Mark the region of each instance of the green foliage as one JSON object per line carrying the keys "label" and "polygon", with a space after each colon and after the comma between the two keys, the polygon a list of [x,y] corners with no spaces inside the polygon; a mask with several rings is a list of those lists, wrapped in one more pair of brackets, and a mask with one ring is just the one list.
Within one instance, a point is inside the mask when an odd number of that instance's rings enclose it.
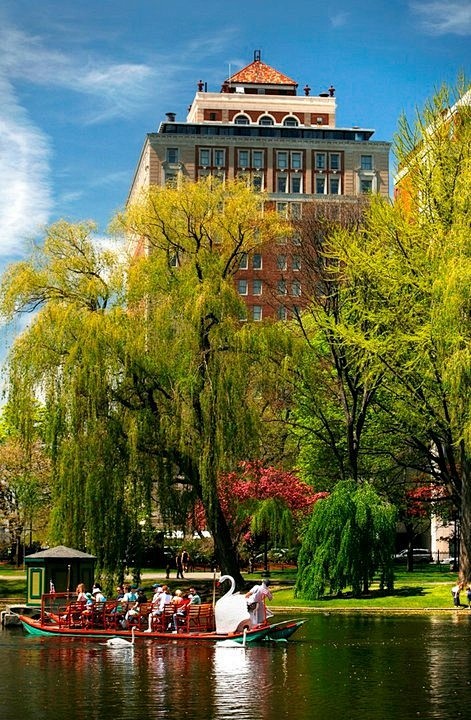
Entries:
{"label": "green foliage", "polygon": [[380,498],[368,482],[358,485],[351,481],[340,481],[330,496],[320,501],[315,505],[309,525],[304,536],[298,560],[298,573],[296,585],[296,594],[309,599],[320,598],[324,593],[327,586],[333,595],[350,586],[355,596],[367,591],[375,572],[380,569],[386,584],[392,585],[392,560],[394,543],[396,514],[394,507]]}

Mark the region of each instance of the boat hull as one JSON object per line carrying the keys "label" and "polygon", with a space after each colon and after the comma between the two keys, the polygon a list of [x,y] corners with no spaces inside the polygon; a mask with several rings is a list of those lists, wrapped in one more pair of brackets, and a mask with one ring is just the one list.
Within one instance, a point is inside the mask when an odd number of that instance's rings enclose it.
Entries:
{"label": "boat hull", "polygon": [[[42,624],[39,620],[20,615],[20,620],[25,631],[32,635],[46,637],[65,637],[95,639],[108,639],[114,637],[130,639],[132,635],[131,630],[96,629],[68,628],[54,624]],[[214,642],[230,638],[236,641],[243,642],[243,633],[221,634],[214,632],[182,632],[174,633],[154,631],[150,633],[135,629],[135,638],[140,637],[147,640],[186,641],[184,640]],[[248,630],[246,634],[246,643],[257,642],[264,639],[271,626],[266,625]]]}
{"label": "boat hull", "polygon": [[[44,624],[39,620],[26,616],[20,615],[20,620],[25,631],[33,636],[50,637],[64,637],[94,639],[108,639],[114,637],[130,639],[132,634],[130,630],[117,631],[112,629],[98,629],[68,628],[52,623]],[[243,633],[219,634],[215,632],[182,632],[174,633],[154,631],[150,633],[135,629],[135,638],[140,637],[147,640],[195,641],[216,642],[227,639],[242,643],[244,639]],[[290,620],[270,625],[258,626],[246,631],[246,643],[259,642],[265,640],[274,640],[287,639],[303,624],[303,620]]]}

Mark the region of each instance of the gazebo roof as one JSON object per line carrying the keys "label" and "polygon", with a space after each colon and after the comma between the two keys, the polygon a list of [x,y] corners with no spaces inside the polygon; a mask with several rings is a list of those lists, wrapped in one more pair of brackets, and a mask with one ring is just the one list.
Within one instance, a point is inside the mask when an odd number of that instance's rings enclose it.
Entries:
{"label": "gazebo roof", "polygon": [[35,559],[96,559],[96,557],[87,553],[61,545],[51,548],[26,556],[24,560]]}

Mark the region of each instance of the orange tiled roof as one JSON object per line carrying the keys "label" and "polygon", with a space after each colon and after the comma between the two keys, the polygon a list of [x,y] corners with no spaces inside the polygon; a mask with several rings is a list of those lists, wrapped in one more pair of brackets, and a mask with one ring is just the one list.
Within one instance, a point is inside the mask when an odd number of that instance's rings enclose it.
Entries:
{"label": "orange tiled roof", "polygon": [[259,60],[255,60],[244,68],[239,71],[226,80],[226,83],[252,84],[288,85],[297,87],[297,83],[283,74]]}

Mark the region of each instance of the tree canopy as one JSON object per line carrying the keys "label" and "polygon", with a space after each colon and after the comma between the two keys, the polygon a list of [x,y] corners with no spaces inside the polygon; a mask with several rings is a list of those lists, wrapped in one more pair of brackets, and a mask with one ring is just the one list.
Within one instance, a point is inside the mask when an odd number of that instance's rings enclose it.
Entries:
{"label": "tree canopy", "polygon": [[30,259],[11,267],[2,280],[2,309],[6,314],[35,309],[35,316],[15,344],[10,357],[9,394],[19,423],[23,426],[39,393],[45,404],[54,477],[53,537],[98,554],[99,566],[112,573],[135,546],[141,521],[150,515],[155,497],[162,519],[185,515],[185,501],[201,500],[215,541],[217,558],[223,570],[239,578],[236,554],[217,495],[217,477],[245,457],[257,455],[259,434],[256,406],[252,393],[251,359],[255,341],[250,330],[239,322],[243,307],[234,287],[233,276],[243,254],[276,236],[280,223],[275,213],[263,212],[262,198],[240,183],[213,184],[184,182],[180,188],[151,188],[118,216],[114,227],[134,239],[134,255],[127,260],[94,244],[92,224],[69,225],[63,221],[51,227]]}

